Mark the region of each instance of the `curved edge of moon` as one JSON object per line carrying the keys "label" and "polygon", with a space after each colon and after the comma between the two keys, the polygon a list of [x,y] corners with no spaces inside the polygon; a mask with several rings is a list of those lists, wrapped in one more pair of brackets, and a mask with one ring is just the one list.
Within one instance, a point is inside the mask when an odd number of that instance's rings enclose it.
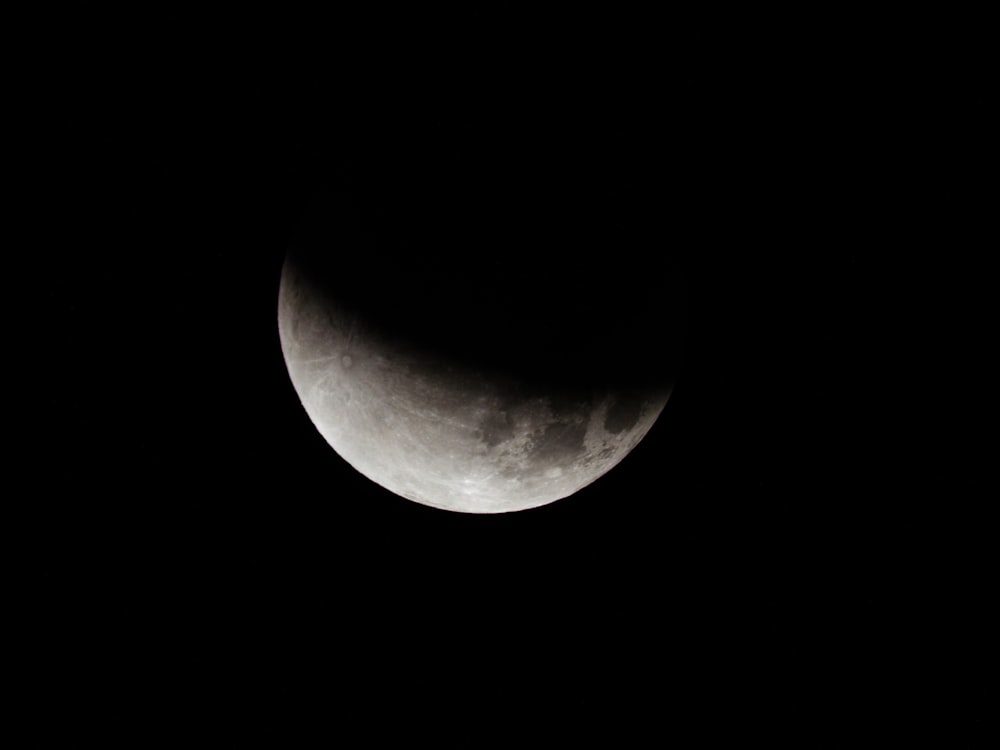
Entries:
{"label": "curved edge of moon", "polygon": [[454,369],[392,343],[317,294],[291,263],[285,262],[279,293],[278,318],[280,341],[291,381],[311,421],[330,446],[355,469],[381,486],[409,500],[437,508],[468,513],[501,513],[538,507],[571,495],[614,468],[648,433],[668,400],[670,387],[656,394],[601,393],[574,400],[527,396],[498,379]]}

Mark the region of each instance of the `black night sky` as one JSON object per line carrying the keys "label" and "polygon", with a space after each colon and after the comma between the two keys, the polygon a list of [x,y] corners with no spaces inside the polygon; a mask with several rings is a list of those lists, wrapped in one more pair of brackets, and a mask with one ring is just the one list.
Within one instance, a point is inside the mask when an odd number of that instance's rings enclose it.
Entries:
{"label": "black night sky", "polygon": [[[971,604],[934,573],[938,559],[908,531],[929,524],[932,508],[895,489],[890,478],[903,464],[889,433],[898,428],[883,364],[894,341],[885,317],[897,266],[884,260],[886,226],[906,213],[894,185],[909,166],[892,107],[877,82],[846,89],[841,68],[786,66],[777,60],[750,67],[709,56],[664,78],[593,72],[513,83],[502,72],[471,74],[439,87],[400,75],[378,88],[304,62],[290,76],[263,66],[177,77],[174,68],[123,74],[115,86],[65,81],[63,119],[49,118],[37,134],[57,157],[35,193],[61,212],[40,211],[32,241],[45,268],[35,270],[35,319],[47,335],[32,338],[30,447],[49,458],[30,488],[27,565],[38,584],[40,636],[65,664],[80,663],[66,690],[80,690],[105,669],[87,653],[95,642],[136,655],[119,673],[125,683],[160,675],[155,690],[199,702],[322,705],[338,690],[358,709],[427,693],[430,675],[449,686],[440,703],[455,707],[506,703],[512,711],[555,711],[616,727],[657,726],[676,710],[709,723],[722,695],[744,695],[747,715],[773,700],[802,715],[828,710],[831,699],[861,717],[881,711],[876,686],[911,670],[912,595],[927,585],[960,611]],[[280,268],[296,218],[311,197],[325,190],[352,197],[370,210],[372,231],[399,251],[432,254],[440,236],[449,262],[595,316],[639,298],[660,313],[682,283],[688,301],[684,351],[673,396],[648,437],[613,471],[572,497],[532,511],[496,516],[452,514],[404,501],[352,470],[316,434],[287,377],[277,336],[276,305]],[[386,279],[358,279],[381,290],[383,302],[410,283],[386,270]],[[657,332],[638,327],[627,344],[657,346]],[[940,533],[953,541],[961,523],[945,516]]]}

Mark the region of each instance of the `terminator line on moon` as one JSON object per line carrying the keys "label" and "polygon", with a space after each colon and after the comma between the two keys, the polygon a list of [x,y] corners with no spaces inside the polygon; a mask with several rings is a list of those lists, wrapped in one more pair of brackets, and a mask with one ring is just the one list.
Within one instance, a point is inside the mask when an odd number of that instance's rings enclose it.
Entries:
{"label": "terminator line on moon", "polygon": [[470,513],[503,513],[541,506],[573,494],[616,466],[645,436],[666,404],[670,386],[640,393],[609,390],[571,399],[545,396],[523,390],[505,376],[475,371],[442,361],[384,335],[319,291],[293,263],[285,260],[279,291],[278,318],[281,346],[291,381],[311,421],[330,446],[355,469],[381,486],[409,500],[437,508]]}

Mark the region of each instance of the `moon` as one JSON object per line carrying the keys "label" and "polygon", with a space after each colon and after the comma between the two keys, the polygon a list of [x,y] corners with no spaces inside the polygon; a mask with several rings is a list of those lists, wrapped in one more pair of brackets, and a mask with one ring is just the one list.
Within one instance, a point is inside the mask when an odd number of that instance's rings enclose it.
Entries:
{"label": "moon", "polygon": [[441,357],[438,351],[416,347],[404,339],[389,336],[354,310],[334,298],[289,256],[283,267],[278,298],[278,320],[281,345],[290,378],[308,416],[327,443],[356,470],[394,494],[431,507],[467,513],[502,513],[538,507],[574,494],[616,466],[646,435],[667,403],[670,384],[652,388],[539,389],[526,379]]}

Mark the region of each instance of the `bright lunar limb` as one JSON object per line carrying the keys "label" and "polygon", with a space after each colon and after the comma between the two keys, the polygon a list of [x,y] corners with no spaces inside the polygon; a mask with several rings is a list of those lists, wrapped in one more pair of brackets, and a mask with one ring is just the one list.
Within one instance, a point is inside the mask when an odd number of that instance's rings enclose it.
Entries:
{"label": "bright lunar limb", "polygon": [[573,494],[614,467],[639,443],[655,422],[669,397],[669,384],[653,389],[603,389],[585,394],[539,393],[503,376],[467,369],[385,336],[320,292],[294,264],[286,259],[280,285],[278,319],[281,344],[291,381],[310,419],[331,447],[364,476],[406,499],[437,508],[470,513],[502,513],[541,506]]}

